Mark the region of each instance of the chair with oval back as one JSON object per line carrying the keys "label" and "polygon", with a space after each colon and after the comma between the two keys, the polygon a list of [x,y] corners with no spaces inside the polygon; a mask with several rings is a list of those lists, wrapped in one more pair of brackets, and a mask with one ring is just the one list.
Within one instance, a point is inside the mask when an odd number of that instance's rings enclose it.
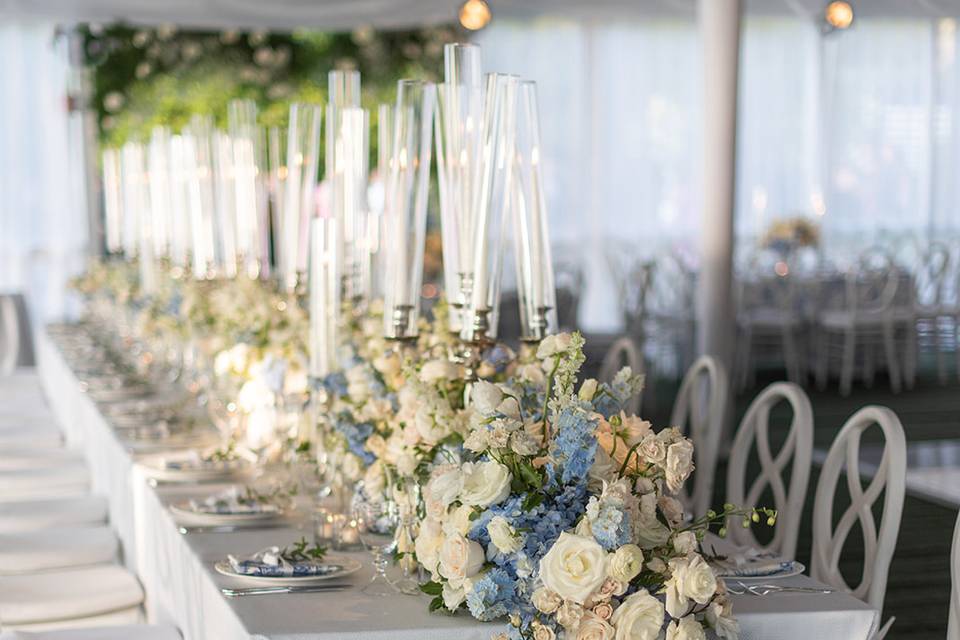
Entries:
{"label": "chair with oval back", "polygon": [[[811,558],[811,576],[828,585],[848,592],[882,612],[890,563],[896,546],[904,500],[906,469],[906,446],[903,428],[897,415],[886,407],[866,406],[849,418],[834,440],[822,468],[816,490],[813,515],[813,540]],[[848,585],[841,573],[839,563],[849,533],[858,522],[862,532],[864,547],[864,565],[859,584],[854,587]],[[862,485],[860,469],[860,443],[863,432],[875,424],[881,428],[885,441],[881,461],[866,489]],[[834,504],[841,473],[845,473],[851,504],[845,509],[834,527]],[[873,506],[883,492],[883,511],[879,529],[874,518]],[[889,624],[876,636],[881,638]]]}
{"label": "chair with oval back", "polygon": [[688,512],[700,515],[708,510],[712,497],[715,470],[728,400],[728,376],[722,365],[713,356],[700,356],[690,368],[684,377],[672,410],[670,425],[677,427],[694,442],[695,470],[692,495],[684,487],[678,496]]}
{"label": "chair with oval back", "polygon": [[[629,336],[622,336],[613,343],[605,355],[602,362],[599,377],[602,382],[611,383],[622,367],[628,366],[635,375],[644,375],[644,366],[641,352],[633,338]],[[624,411],[630,415],[639,415],[642,401],[642,391],[628,400],[624,407]]]}
{"label": "chair with oval back", "polygon": [[947,640],[960,640],[960,518],[959,516],[954,530],[951,555],[951,578],[952,586],[950,600]]}
{"label": "chair with oval back", "polygon": [[[914,316],[909,338],[913,340],[914,351],[919,350],[919,344],[929,344],[935,353],[939,381],[941,385],[946,384],[947,376],[944,350],[941,343],[941,318],[949,317],[949,311],[947,307],[947,291],[949,273],[951,266],[951,254],[948,246],[939,242],[933,242],[928,246],[913,275],[913,303]],[[915,356],[912,361],[906,362],[904,368],[905,380],[909,387],[913,385],[916,372]]]}
{"label": "chair with oval back", "polygon": [[[771,551],[785,559],[794,559],[800,522],[810,473],[813,441],[813,416],[810,402],[804,391],[794,383],[780,382],[768,386],[754,399],[741,422],[732,447],[727,472],[727,502],[747,509],[761,506],[761,498],[768,486],[773,496],[773,506],[779,512],[772,540],[765,546],[759,544],[750,528],[734,526],[728,528],[730,537],[735,543]],[[793,413],[786,437],[776,456],[771,452],[770,411],[782,402],[789,403]],[[761,469],[747,490],[747,467],[751,450],[755,446]],[[791,464],[789,488],[785,486],[782,475],[787,464]]]}

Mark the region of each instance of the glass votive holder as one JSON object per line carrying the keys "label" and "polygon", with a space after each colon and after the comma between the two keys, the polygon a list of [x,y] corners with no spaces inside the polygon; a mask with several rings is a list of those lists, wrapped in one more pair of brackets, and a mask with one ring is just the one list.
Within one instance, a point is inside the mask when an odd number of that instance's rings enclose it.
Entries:
{"label": "glass votive holder", "polygon": [[334,548],[341,551],[347,551],[362,550],[363,547],[360,538],[359,524],[356,518],[343,514],[337,514],[334,518],[334,527],[335,537]]}
{"label": "glass votive holder", "polygon": [[337,541],[337,533],[336,522],[337,518],[343,516],[323,507],[319,507],[315,510],[313,518],[315,544],[323,546],[335,546]]}

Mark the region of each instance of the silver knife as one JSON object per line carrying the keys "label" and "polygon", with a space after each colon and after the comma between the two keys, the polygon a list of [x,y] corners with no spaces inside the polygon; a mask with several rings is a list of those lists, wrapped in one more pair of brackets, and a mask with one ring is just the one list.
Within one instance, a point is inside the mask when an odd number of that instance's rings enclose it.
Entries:
{"label": "silver knife", "polygon": [[236,597],[254,595],[262,595],[292,593],[308,593],[331,592],[343,591],[349,588],[349,585],[339,584],[328,584],[326,585],[300,586],[287,586],[244,588],[221,588],[221,592],[228,597]]}
{"label": "silver knife", "polygon": [[275,529],[288,529],[296,527],[291,523],[275,523],[273,524],[243,525],[198,526],[180,526],[178,529],[179,533],[184,535],[195,533],[230,533],[248,531],[266,530]]}

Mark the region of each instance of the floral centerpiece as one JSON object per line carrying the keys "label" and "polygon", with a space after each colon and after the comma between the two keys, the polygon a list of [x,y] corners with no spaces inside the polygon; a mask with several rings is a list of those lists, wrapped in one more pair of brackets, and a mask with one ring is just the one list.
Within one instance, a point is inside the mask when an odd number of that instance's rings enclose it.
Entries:
{"label": "floral centerpiece", "polygon": [[738,630],[724,586],[698,551],[701,538],[712,525],[720,530],[729,516],[749,516],[727,505],[722,512],[687,521],[681,503],[674,497],[693,470],[693,444],[674,427],[655,432],[648,422],[624,413],[621,406],[642,387],[642,379],[625,368],[610,385],[587,379],[575,392],[576,375],[584,359],[580,334],[546,337],[536,353],[541,362],[518,370],[518,375],[500,384],[476,382],[471,392],[472,406],[460,461],[435,464],[422,491],[425,510],[415,542],[416,557],[432,578],[422,589],[434,597],[430,610],[467,611],[478,620],[508,619],[510,627],[498,637],[546,640],[557,638],[640,640],[704,638],[709,627],[721,638],[737,638]]}
{"label": "floral centerpiece", "polygon": [[769,225],[761,241],[761,246],[779,251],[788,251],[794,249],[808,247],[815,247],[819,244],[820,230],[816,222],[805,216],[798,215],[776,220]]}

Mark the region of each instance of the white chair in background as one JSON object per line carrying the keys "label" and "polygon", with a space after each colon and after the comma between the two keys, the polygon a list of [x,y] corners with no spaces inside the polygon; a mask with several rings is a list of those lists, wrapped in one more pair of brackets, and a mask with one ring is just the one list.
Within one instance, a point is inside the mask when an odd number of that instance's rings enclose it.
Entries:
{"label": "white chair in background", "polygon": [[[629,367],[635,375],[644,375],[644,367],[642,355],[634,340],[629,336],[622,336],[613,343],[605,355],[602,362],[599,377],[602,382],[611,383],[623,366]],[[624,411],[629,415],[639,415],[642,401],[642,391],[628,400],[624,407]]]}
{"label": "white chair in background", "polygon": [[722,365],[712,356],[701,356],[691,367],[684,377],[672,410],[670,425],[679,427],[694,443],[695,468],[692,495],[684,487],[678,497],[684,505],[686,511],[699,514],[705,513],[709,508],[712,497],[715,470],[728,401],[728,376]]}
{"label": "white chair in background", "polygon": [[0,294],[0,376],[13,374],[19,359],[21,338],[20,331],[20,321],[15,297],[11,295]]}
{"label": "white chair in background", "polygon": [[156,625],[125,625],[121,626],[69,629],[40,632],[14,631],[0,633],[0,640],[181,640],[181,634],[174,628]]}
{"label": "white chair in background", "polygon": [[[813,414],[809,399],[800,387],[792,383],[782,382],[770,385],[754,399],[741,422],[732,447],[727,472],[727,502],[748,509],[760,506],[763,492],[768,486],[773,495],[773,506],[778,512],[774,536],[767,546],[758,543],[751,528],[736,526],[728,527],[728,535],[737,544],[772,551],[784,559],[794,559],[800,522],[810,473],[813,441]],[[783,402],[789,403],[793,413],[786,439],[775,456],[771,451],[769,422],[771,409]],[[754,446],[762,470],[747,490],[747,465]],[[782,474],[789,463],[791,467],[789,489],[785,486]]]}
{"label": "white chair in background", "polygon": [[[933,242],[926,249],[914,275],[913,300],[914,315],[909,338],[917,342],[916,353],[921,344],[929,342],[935,354],[940,384],[946,384],[947,376],[944,350],[942,342],[941,320],[950,320],[950,310],[947,304],[947,288],[951,265],[951,253],[949,247],[939,242]],[[915,357],[913,362],[905,362],[904,375],[908,387],[912,387],[916,376],[916,365]]]}
{"label": "white chair in background", "polygon": [[52,528],[78,526],[96,526],[107,522],[108,510],[107,500],[102,496],[87,495],[80,497],[66,497],[36,500],[0,501],[0,534],[12,534]]}
{"label": "white chair in background", "polygon": [[[901,520],[905,489],[906,463],[906,444],[903,428],[897,415],[888,408],[868,405],[849,418],[834,440],[822,468],[816,491],[813,516],[813,538],[811,558],[811,577],[828,585],[848,592],[867,603],[882,613],[889,567],[895,548]],[[858,520],[862,531],[864,546],[864,566],[859,585],[851,588],[840,574],[839,563],[847,537]],[[862,432],[877,424],[883,432],[885,443],[881,461],[866,489],[861,482],[859,451]],[[841,473],[845,473],[851,503],[833,527],[834,500]],[[882,518],[878,529],[872,508],[882,492],[884,496]],[[873,638],[882,638],[892,623],[892,618]]]}
{"label": "white chair in background", "polygon": [[646,274],[646,289],[643,293],[641,316],[644,350],[651,354],[651,368],[677,377],[694,361],[695,347],[695,306],[696,275],[675,252],[657,256]]}
{"label": "white chair in background", "polygon": [[950,566],[951,564],[951,580],[952,586],[951,590],[947,639],[950,640],[960,640],[960,517],[958,517],[953,536]]}

